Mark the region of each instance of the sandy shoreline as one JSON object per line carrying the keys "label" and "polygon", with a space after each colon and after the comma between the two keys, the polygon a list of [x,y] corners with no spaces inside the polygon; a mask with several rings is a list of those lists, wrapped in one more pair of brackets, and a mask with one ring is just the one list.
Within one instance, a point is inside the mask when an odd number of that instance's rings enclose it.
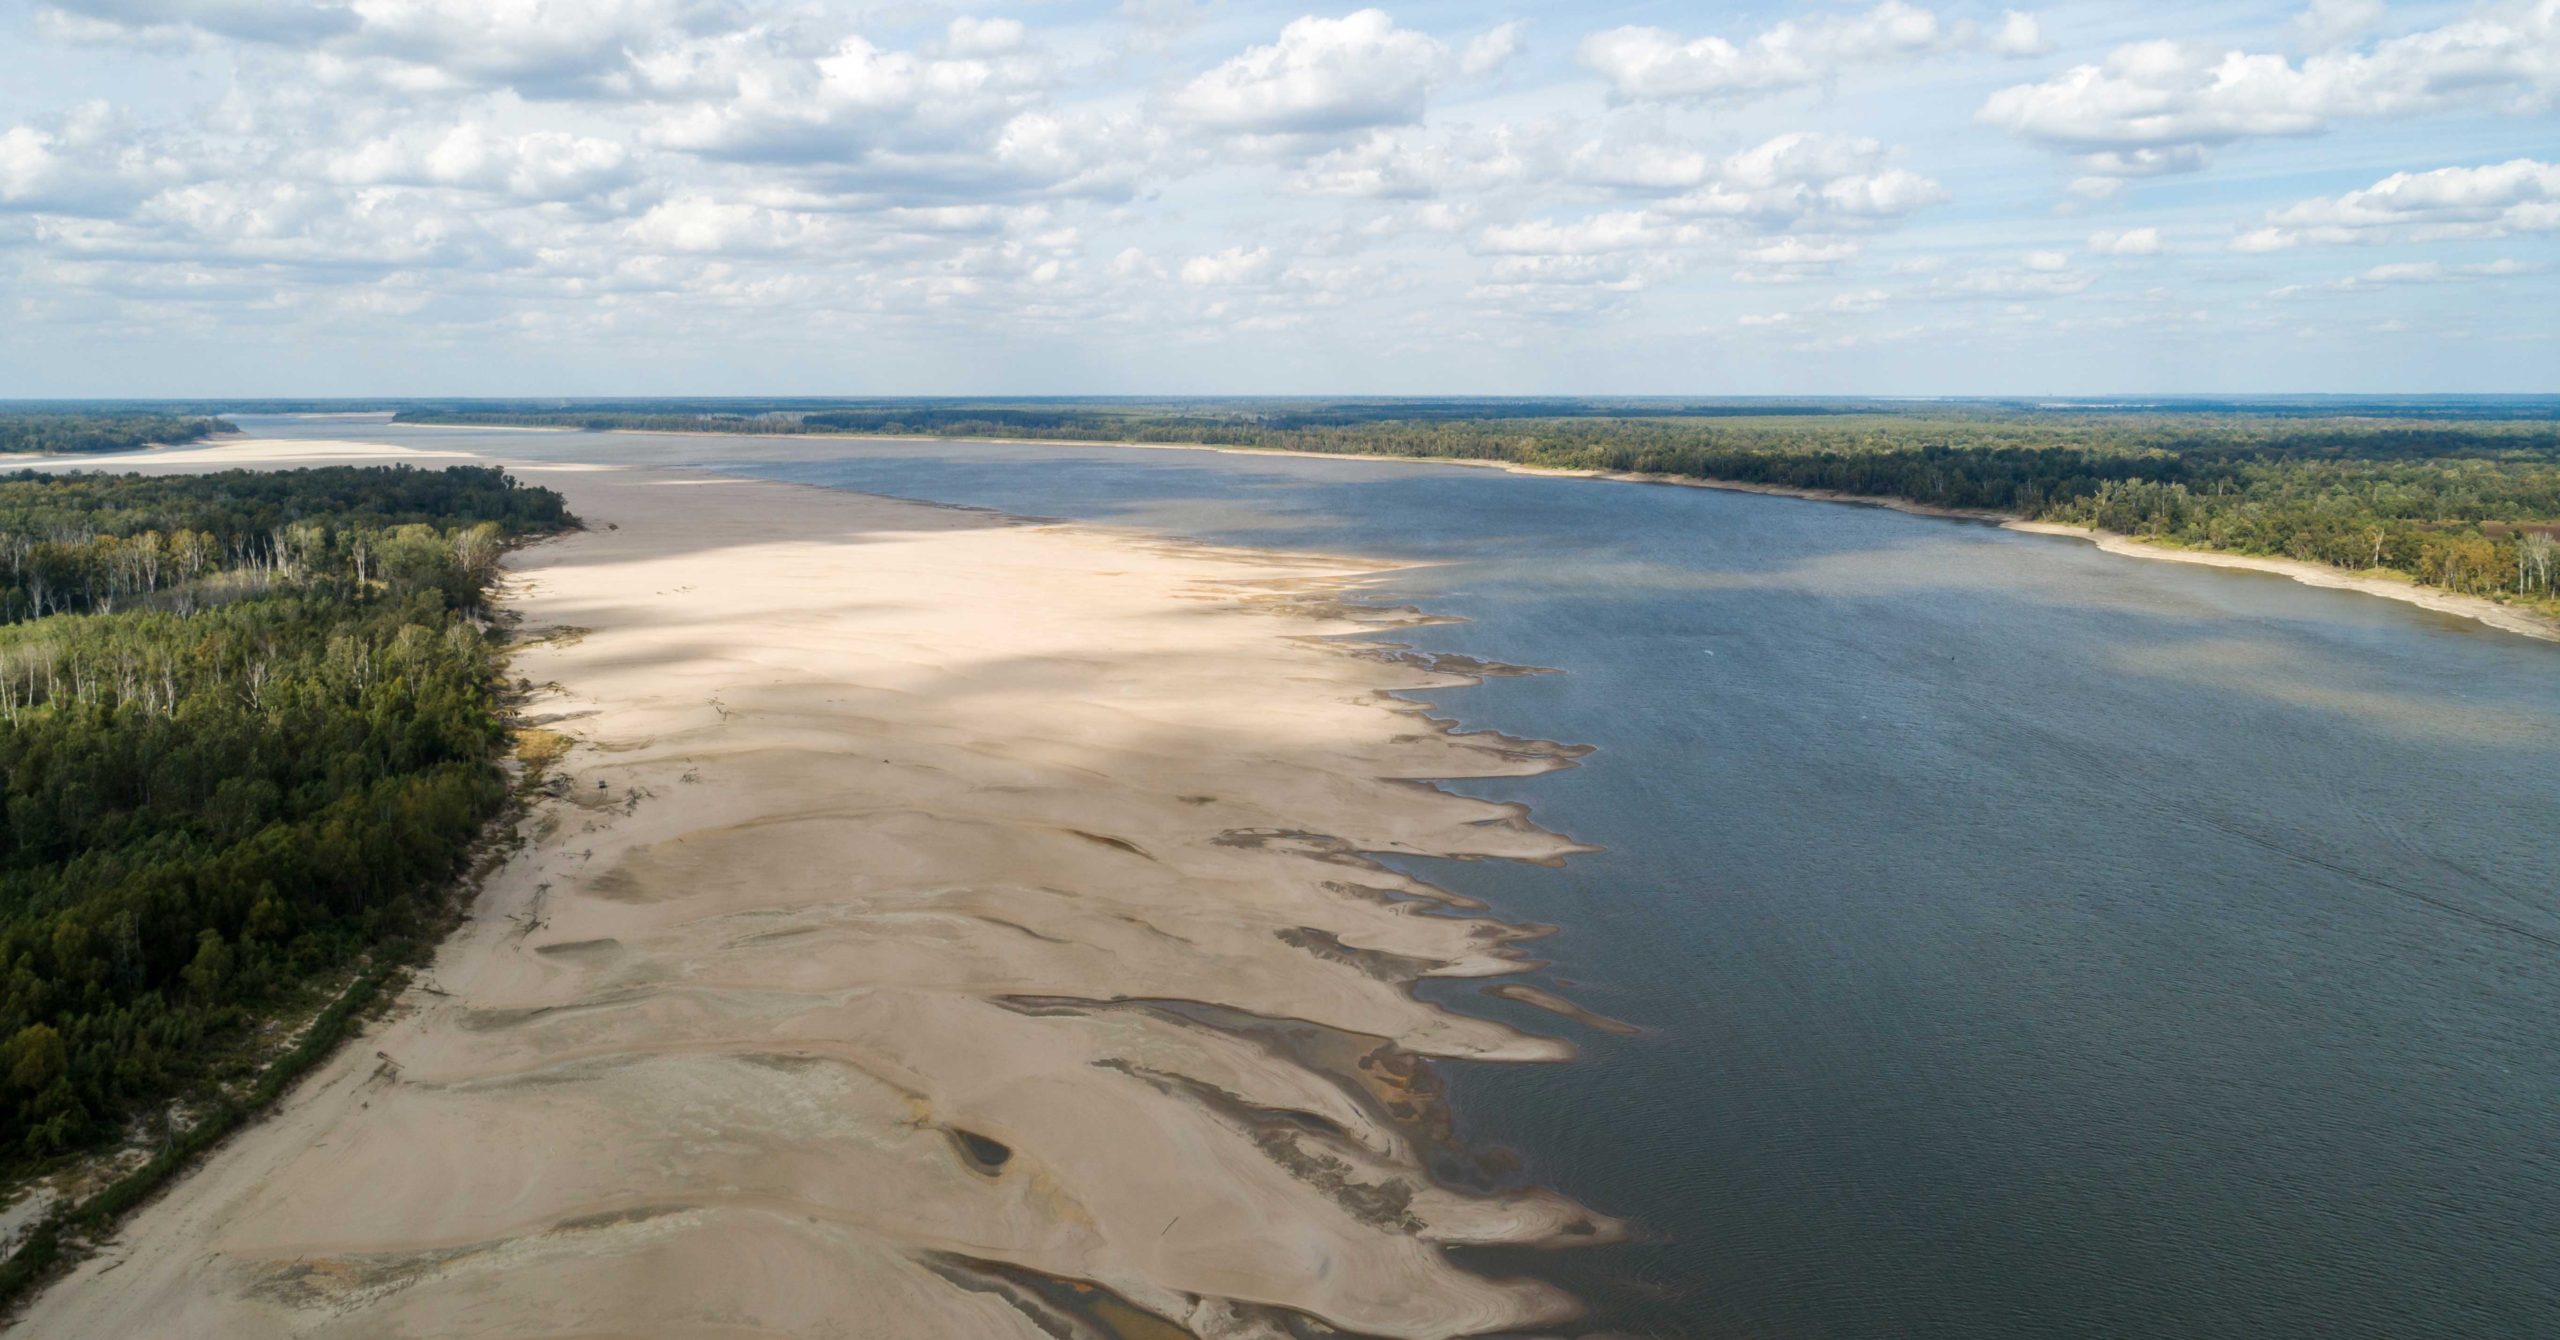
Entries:
{"label": "sandy shoreline", "polygon": [[2315,562],[2189,549],[2159,544],[2096,528],[2036,521],[1994,510],[1939,507],[1887,496],[1652,473],[1562,469],[1471,459],[1312,452],[1199,444],[1077,442],[1048,439],[956,439],[904,436],[873,440],[932,441],[984,440],[1023,445],[1072,445],[1212,451],[1246,455],[1274,455],[1326,459],[1360,459],[1491,468],[1515,474],[1696,488],[1880,508],[1923,517],[1980,522],[2023,533],[2082,539],[2119,556],[2250,571],[2285,577],[2309,586],[2380,597],[2483,623],[2499,630],[2547,641],[2560,641],[2560,619],[2494,601],[2412,582],[2358,573]]}
{"label": "sandy shoreline", "polygon": [[[2475,621],[2506,632],[2548,641],[2560,641],[2560,619],[2484,598],[2456,593],[2414,582],[2354,572],[2315,562],[2179,548],[2093,528],[2035,521],[1995,510],[1940,507],[1887,496],[1652,473],[1552,468],[1464,458],[1318,452],[1199,443],[1165,443],[1061,439],[845,433],[774,436],[787,441],[831,440],[933,443],[978,442],[1047,447],[1104,447],[1149,450],[1177,450],[1334,460],[1358,460],[1487,468],[1515,474],[1697,488],[1881,508],[1924,517],[1980,522],[2023,533],[2083,539],[2120,556],[2258,572],[2285,577],[2309,586],[2380,597]],[[631,431],[664,436],[741,437],[736,433],[656,429]],[[546,428],[525,431],[578,432],[582,429]],[[425,427],[465,425],[403,425]]]}
{"label": "sandy shoreline", "polygon": [[[1450,795],[1428,778],[1535,774],[1571,763],[1564,746],[1442,730],[1395,692],[1455,686],[1468,677],[1325,641],[1387,618],[1343,600],[1383,570],[1365,562],[1180,545],[815,488],[674,472],[516,464],[523,477],[561,489],[593,529],[518,554],[508,596],[535,640],[516,655],[532,721],[571,739],[557,788],[418,990],[31,1306],[24,1335],[1287,1336],[1293,1313],[1370,1336],[1444,1336],[1561,1322],[1573,1304],[1543,1283],[1475,1277],[1446,1259],[1445,1244],[1606,1242],[1619,1226],[1543,1191],[1456,1192],[1425,1172],[1445,1124],[1423,1057],[1558,1061],[1571,1046],[1418,1000],[1417,976],[1497,978],[1518,968],[1523,931],[1361,857],[1362,851],[1552,861],[1578,849],[1510,807]],[[158,453],[163,469],[318,461],[331,450],[251,442]],[[338,443],[338,458],[445,456]]]}
{"label": "sandy shoreline", "polygon": [[2278,575],[2315,588],[2342,590],[2403,602],[2437,612],[2473,620],[2506,632],[2547,641],[2560,641],[2560,621],[2525,609],[2413,582],[2359,573],[2316,562],[2223,553],[2161,545],[2094,528],[2012,519],[2002,523],[2004,528],[2027,533],[2085,539],[2110,554]]}

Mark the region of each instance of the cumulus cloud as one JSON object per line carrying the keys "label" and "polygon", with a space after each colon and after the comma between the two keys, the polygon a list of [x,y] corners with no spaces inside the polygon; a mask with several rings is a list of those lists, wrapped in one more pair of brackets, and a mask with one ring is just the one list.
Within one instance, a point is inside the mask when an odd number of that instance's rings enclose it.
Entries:
{"label": "cumulus cloud", "polygon": [[726,0],[581,0],[575,4],[538,4],[517,0],[347,0],[343,3],[260,3],[256,0],[54,0],[54,9],[85,21],[97,32],[159,33],[190,32],[305,52],[343,62],[373,62],[402,69],[401,83],[411,89],[509,87],[531,96],[576,96],[600,93],[626,70],[633,56],[690,35],[726,28],[731,12]]}
{"label": "cumulus cloud", "polygon": [[1580,48],[1581,62],[1608,81],[1612,97],[1625,101],[1729,99],[1819,85],[1847,66],[1920,54],[1939,49],[1950,41],[1950,31],[1933,12],[1895,0],[1887,1],[1862,14],[1785,20],[1740,43],[1718,36],[1687,38],[1661,28],[1632,26],[1609,29],[1586,38]]}
{"label": "cumulus cloud", "polygon": [[2120,231],[2099,231],[2089,236],[2086,246],[2089,254],[2102,256],[2143,257],[2161,255],[2164,248],[2158,229],[2151,226]]}
{"label": "cumulus cloud", "polygon": [[332,180],[359,185],[393,184],[454,187],[505,194],[527,200],[557,201],[579,199],[629,183],[633,176],[631,155],[619,142],[546,130],[519,136],[500,136],[481,126],[465,124],[432,137],[391,136],[371,140],[333,158],[326,169]]}
{"label": "cumulus cloud", "polygon": [[1571,220],[1536,220],[1487,228],[1478,236],[1477,249],[1492,254],[1541,255],[1570,255],[1665,247],[1696,239],[1696,235],[1642,211],[1620,211]]}
{"label": "cumulus cloud", "polygon": [[1826,277],[1861,253],[1857,243],[1840,240],[1822,241],[1786,236],[1741,252],[1742,264],[1732,277],[1745,283],[1790,283]]}
{"label": "cumulus cloud", "polygon": [[1582,141],[1568,151],[1563,165],[1566,176],[1577,184],[1633,195],[1668,195],[1700,187],[1717,178],[1721,160],[1692,138],[1606,132]]}
{"label": "cumulus cloud", "polygon": [[[152,42],[165,52],[221,54],[241,71],[226,97],[157,133],[99,108],[0,127],[0,219],[33,213],[41,223],[0,230],[0,249],[63,262],[52,282],[91,292],[137,292],[119,278],[147,268],[192,278],[156,284],[155,299],[214,301],[243,284],[274,307],[370,273],[402,275],[401,303],[454,282],[480,295],[688,294],[719,301],[831,300],[841,311],[1068,280],[1074,269],[1073,227],[1028,236],[1044,201],[1126,198],[1159,163],[1164,137],[1134,110],[1057,104],[1046,59],[1024,54],[1028,31],[1015,19],[955,19],[929,47],[898,51],[836,28],[823,13],[786,14],[758,0],[600,0],[554,14],[539,4],[387,0],[311,8],[339,19],[174,0],[78,0],[86,39]],[[478,45],[511,47],[506,55],[457,50],[475,22]]]}
{"label": "cumulus cloud", "polygon": [[94,33],[185,30],[261,43],[308,42],[354,32],[362,22],[348,5],[333,3],[272,3],[259,0],[53,0],[49,12],[88,21]]}
{"label": "cumulus cloud", "polygon": [[1397,26],[1383,10],[1367,9],[1336,19],[1307,16],[1287,24],[1275,43],[1253,47],[1190,81],[1172,99],[1173,110],[1193,123],[1215,131],[1265,135],[1329,134],[1421,121],[1427,91],[1450,65],[1448,48],[1429,35]]}
{"label": "cumulus cloud", "polygon": [[2231,243],[2234,250],[2262,253],[2315,244],[2493,238],[2560,230],[2560,164],[2520,158],[2497,164],[2395,173],[2370,186],[2337,196],[2303,201],[2269,214],[2263,225],[2240,235]]}
{"label": "cumulus cloud", "polygon": [[2509,257],[2490,261],[2455,265],[2434,261],[2395,262],[2374,266],[2358,273],[2316,285],[2290,285],[2273,291],[2269,296],[2281,299],[2312,297],[2325,293],[2351,293],[2383,288],[2436,285],[2541,274],[2546,267]]}
{"label": "cumulus cloud", "polygon": [[1868,316],[1882,311],[1893,299],[1885,290],[1871,288],[1841,292],[1814,306],[1797,310],[1748,314],[1738,317],[1736,324],[1745,328],[1795,327],[1811,324],[1837,326],[1839,318]]}
{"label": "cumulus cloud", "polygon": [[1898,164],[1899,152],[1875,139],[1792,131],[1725,154],[1712,153],[1695,139],[1616,122],[1585,134],[1569,123],[1375,127],[1350,142],[1307,159],[1290,184],[1311,194],[1416,199],[1514,190],[1540,192],[1557,183],[1641,201],[1665,216],[1724,222],[1759,232],[1882,228],[1948,198],[1941,184]]}
{"label": "cumulus cloud", "polygon": [[1079,107],[1025,111],[1009,118],[994,136],[984,161],[991,170],[974,184],[982,192],[1123,199],[1133,193],[1166,141],[1163,133],[1126,114]]}
{"label": "cumulus cloud", "polygon": [[2253,53],[2202,43],[2156,40],[2119,47],[2101,63],[2078,65],[2044,82],[1999,89],[1985,102],[1976,119],[2045,146],[2079,154],[2092,174],[2123,177],[2201,168],[2210,149],[2242,139],[2317,134],[2341,119],[2412,114],[2464,108],[2521,111],[2547,106],[2560,78],[2560,0],[2528,0],[2357,51],[2322,52],[2297,63],[2279,54]]}
{"label": "cumulus cloud", "polygon": [[166,189],[149,198],[121,225],[100,222],[60,238],[65,251],[153,259],[183,259],[207,266],[256,267],[341,279],[363,274],[381,275],[405,270],[502,271],[525,262],[532,247],[486,221],[447,209],[438,201],[405,194],[346,194],[299,181],[207,180]]}
{"label": "cumulus cloud", "polygon": [[359,22],[336,46],[350,53],[425,67],[463,86],[505,85],[536,96],[594,91],[625,68],[633,53],[649,51],[675,37],[723,28],[724,6],[717,0],[583,0],[573,5],[528,4],[521,0],[357,0],[349,7]]}
{"label": "cumulus cloud", "polygon": [[1689,265],[1686,257],[1660,250],[1633,248],[1597,253],[1521,253],[1496,256],[1469,293],[1507,318],[1579,319],[1623,307],[1632,296],[1680,274]]}
{"label": "cumulus cloud", "polygon": [[2398,284],[2437,284],[2472,279],[2511,277],[2532,272],[2532,267],[2512,258],[2503,258],[2495,261],[2454,266],[2432,261],[2395,263],[2375,266],[2342,282],[2339,287],[2356,288]]}
{"label": "cumulus cloud", "polygon": [[2003,13],[2000,23],[1988,36],[1987,45],[1994,53],[2011,58],[2022,58],[2043,55],[2052,50],[2042,31],[2040,21],[2035,15],[2015,10],[2008,10]]}
{"label": "cumulus cloud", "polygon": [[105,102],[90,102],[66,114],[0,130],[0,210],[90,215],[122,213],[148,196],[154,189],[180,179],[185,170],[174,158],[144,146],[123,114]]}
{"label": "cumulus cloud", "polygon": [[2383,0],[2311,0],[2310,4],[2292,18],[2292,27],[2305,46],[2314,51],[2331,50],[2378,27],[2387,12]]}
{"label": "cumulus cloud", "polygon": [[744,162],[843,162],[880,147],[940,146],[988,127],[1031,100],[1017,72],[979,57],[941,58],[881,48],[860,36],[847,37],[820,56],[804,57],[770,34],[756,31],[661,57],[643,67],[647,86],[682,98],[653,132],[660,143],[689,152]]}
{"label": "cumulus cloud", "polygon": [[1238,245],[1215,253],[1191,257],[1182,264],[1179,272],[1183,283],[1197,287],[1230,286],[1252,282],[1268,276],[1274,268],[1273,253],[1266,247],[1245,248]]}
{"label": "cumulus cloud", "polygon": [[1703,226],[1637,208],[1488,226],[1476,231],[1472,249],[1490,259],[1471,295],[1530,316],[1577,319],[1620,306],[1634,295],[1683,274],[1698,264],[1712,235]]}
{"label": "cumulus cloud", "polygon": [[[2234,246],[2268,252],[2346,242],[2549,236],[2560,186],[2539,158],[2401,173],[2334,197],[2296,202],[2259,176],[2061,249],[2038,232],[1972,234],[1973,215],[1928,232],[1933,209],[1959,194],[1985,214],[2010,197],[2002,163],[1952,139],[2017,133],[2085,160],[2077,193],[2096,199],[2138,176],[2206,168],[2215,146],[2257,134],[2310,133],[2375,109],[2513,111],[2548,98],[2555,0],[2500,1],[2412,36],[2377,40],[2371,0],[2318,0],[2299,17],[2259,15],[2240,52],[2162,44],[2074,52],[2090,86],[2064,98],[2074,71],[2004,92],[1981,130],[1933,97],[1809,99],[1799,122],[1736,115],[1737,101],[1829,87],[1898,61],[2037,57],[2077,34],[2030,12],[1917,0],[1826,0],[1718,37],[1543,9],[1538,28],[1438,11],[1321,10],[1206,50],[1197,0],[1122,0],[1121,6],[846,6],[751,0],[55,0],[0,59],[0,80],[60,55],[64,70],[26,81],[0,126],[0,269],[18,332],[133,330],[242,319],[541,336],[541,349],[699,316],[723,335],[876,333],[894,355],[946,336],[1125,333],[1153,350],[1339,320],[1327,338],[1502,341],[1542,319],[1570,325],[1648,306],[1683,329],[1730,331],[1732,284],[1802,284],[1792,310],[1749,319],[1827,340],[1889,304],[1944,298],[1945,331],[2017,318],[2029,299],[2067,299],[2144,272],[2167,284],[2392,293],[2501,275],[2546,284],[2531,259],[2399,256],[2342,280],[2301,256],[2194,269],[2136,261],[2239,218]],[[136,101],[141,117],[45,92],[129,83],[122,50],[189,76]],[[1557,61],[1525,59],[1533,36],[1562,49]]]}
{"label": "cumulus cloud", "polygon": [[1445,130],[1420,128],[1372,129],[1353,143],[1310,158],[1291,181],[1293,188],[1307,194],[1416,199],[1434,197],[1450,191],[1479,191],[1525,178],[1532,170],[1531,153],[1506,125],[1484,130],[1459,125]]}
{"label": "cumulus cloud", "polygon": [[1936,181],[1891,163],[1894,152],[1877,140],[1792,131],[1736,152],[1717,162],[1695,187],[1665,202],[1665,209],[1680,213],[1729,219],[1767,231],[1821,226],[1827,229],[1870,227],[1899,219],[1948,197]]}
{"label": "cumulus cloud", "polygon": [[1611,133],[1583,141],[1564,154],[1563,173],[1571,182],[1620,194],[1655,198],[1664,212],[1693,218],[1718,219],[1761,232],[1871,228],[1887,225],[1948,197],[1938,182],[1895,164],[1895,150],[1874,139],[1791,131],[1719,157],[1700,149],[1693,141]]}
{"label": "cumulus cloud", "polygon": [[1621,26],[1589,35],[1580,46],[1581,62],[1607,80],[1612,98],[1623,102],[1732,100],[1827,84],[1849,68],[1957,49],[1980,49],[2011,58],[2035,56],[2051,50],[2036,15],[2009,9],[1988,30],[1968,21],[1945,21],[1936,12],[1897,0],[1886,1],[1862,13],[1784,20],[1740,42],[1716,34],[1691,38],[1654,26]]}
{"label": "cumulus cloud", "polygon": [[1008,18],[984,18],[960,16],[952,19],[947,28],[944,46],[950,53],[967,56],[989,56],[1006,54],[1020,49],[1027,39],[1027,28],[1019,20]]}
{"label": "cumulus cloud", "polygon": [[625,229],[625,237],[639,246],[669,252],[715,254],[767,254],[793,249],[818,240],[825,229],[818,221],[804,215],[700,196],[687,196],[655,205]]}
{"label": "cumulus cloud", "polygon": [[1458,65],[1459,73],[1470,78],[1485,75],[1507,64],[1522,52],[1527,24],[1526,20],[1509,20],[1471,39],[1460,54]]}

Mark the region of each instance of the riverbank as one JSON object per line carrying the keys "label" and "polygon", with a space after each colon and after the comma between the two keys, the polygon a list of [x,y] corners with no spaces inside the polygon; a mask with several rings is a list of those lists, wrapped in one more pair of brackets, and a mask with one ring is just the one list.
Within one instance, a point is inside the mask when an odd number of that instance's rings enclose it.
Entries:
{"label": "riverbank", "polygon": [[[1479,1278],[1449,1263],[1445,1245],[1605,1242],[1618,1227],[1548,1193],[1451,1191],[1426,1172],[1448,1130],[1424,1057],[1560,1061],[1571,1046],[1417,1000],[1415,978],[1504,976],[1529,931],[1468,914],[1464,901],[1364,860],[1363,852],[1555,861],[1579,849],[1511,807],[1449,795],[1426,778],[1528,775],[1570,765],[1569,747],[1438,729],[1405,693],[1472,682],[1436,666],[1384,661],[1336,638],[1417,617],[1360,603],[1377,564],[1183,545],[821,489],[602,465],[510,465],[564,494],[590,530],[518,554],[508,594],[529,638],[511,666],[530,692],[526,725],[566,746],[515,856],[397,1010],[34,1303],[24,1334],[815,1334],[846,1320],[873,1334],[1281,1336],[1295,1312],[1365,1335],[1438,1336],[1542,1325],[1571,1315],[1572,1301],[1543,1283]],[[160,454],[169,469],[411,455],[394,446],[246,443]]]}
{"label": "riverbank", "polygon": [[1234,454],[1455,465],[1496,469],[1513,474],[1699,488],[1887,509],[1913,515],[1994,525],[2017,532],[2087,540],[2107,552],[2121,556],[2258,572],[2285,577],[2309,586],[2376,596],[2475,621],[2505,632],[2560,643],[2560,618],[2507,603],[2445,590],[2402,577],[2352,571],[2310,561],[2181,548],[2095,528],[2038,521],[1996,510],[1938,507],[1894,497],[1665,474],[1555,468],[1481,459],[1336,453],[1198,444],[1115,442],[1020,438],[971,438],[843,434],[847,438],[924,442],[967,440],[1036,446],[1098,446],[1141,449],[1200,450]]}
{"label": "riverbank", "polygon": [[2342,590],[2403,602],[2441,613],[2476,621],[2500,630],[2546,641],[2560,641],[2560,619],[2519,607],[2422,584],[2406,578],[2356,572],[2314,562],[2181,548],[2087,527],[2012,519],[2001,522],[2005,528],[2026,533],[2070,537],[2089,541],[2106,552],[2132,557],[2278,575],[2315,588]]}

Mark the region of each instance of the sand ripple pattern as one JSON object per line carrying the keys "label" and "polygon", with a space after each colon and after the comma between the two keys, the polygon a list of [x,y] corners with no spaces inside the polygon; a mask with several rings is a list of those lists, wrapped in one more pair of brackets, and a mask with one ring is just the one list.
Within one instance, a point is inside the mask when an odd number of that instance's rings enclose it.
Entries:
{"label": "sand ripple pattern", "polygon": [[536,641],[513,668],[538,689],[527,711],[575,741],[515,858],[403,1008],[36,1305],[26,1335],[571,1336],[1446,1336],[1560,1321],[1572,1303],[1541,1283],[1477,1278],[1447,1260],[1447,1244],[1606,1241],[1618,1227],[1550,1194],[1458,1192],[1425,1173],[1442,1124],[1421,1057],[1559,1060],[1568,1046],[1416,1001],[1413,978],[1510,972],[1523,934],[1362,858],[1374,851],[1553,861],[1575,849],[1513,809],[1449,795],[1423,779],[1537,773],[1573,752],[1540,742],[1451,734],[1392,691],[1465,682],[1425,661],[1354,655],[1323,637],[1399,616],[1342,600],[1374,573],[1360,564],[1198,548],[820,490],[681,475],[526,469],[567,493],[592,530],[521,554],[511,596]]}

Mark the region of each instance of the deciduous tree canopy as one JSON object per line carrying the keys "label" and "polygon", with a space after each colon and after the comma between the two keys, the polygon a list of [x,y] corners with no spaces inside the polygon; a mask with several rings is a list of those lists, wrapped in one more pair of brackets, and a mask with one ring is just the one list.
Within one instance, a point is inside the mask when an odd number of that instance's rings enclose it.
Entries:
{"label": "deciduous tree canopy", "polygon": [[493,468],[351,468],[178,477],[17,475],[0,485],[0,817],[0,1153],[39,1157],[79,1146],[195,1077],[207,1046],[239,1031],[264,1001],[412,931],[503,796],[494,645],[479,610],[507,540],[567,523],[558,494],[522,486]]}
{"label": "deciduous tree canopy", "polygon": [[0,410],[0,452],[17,453],[64,454],[126,450],[148,445],[193,442],[216,432],[231,431],[231,425],[219,419],[149,411],[98,413]]}

